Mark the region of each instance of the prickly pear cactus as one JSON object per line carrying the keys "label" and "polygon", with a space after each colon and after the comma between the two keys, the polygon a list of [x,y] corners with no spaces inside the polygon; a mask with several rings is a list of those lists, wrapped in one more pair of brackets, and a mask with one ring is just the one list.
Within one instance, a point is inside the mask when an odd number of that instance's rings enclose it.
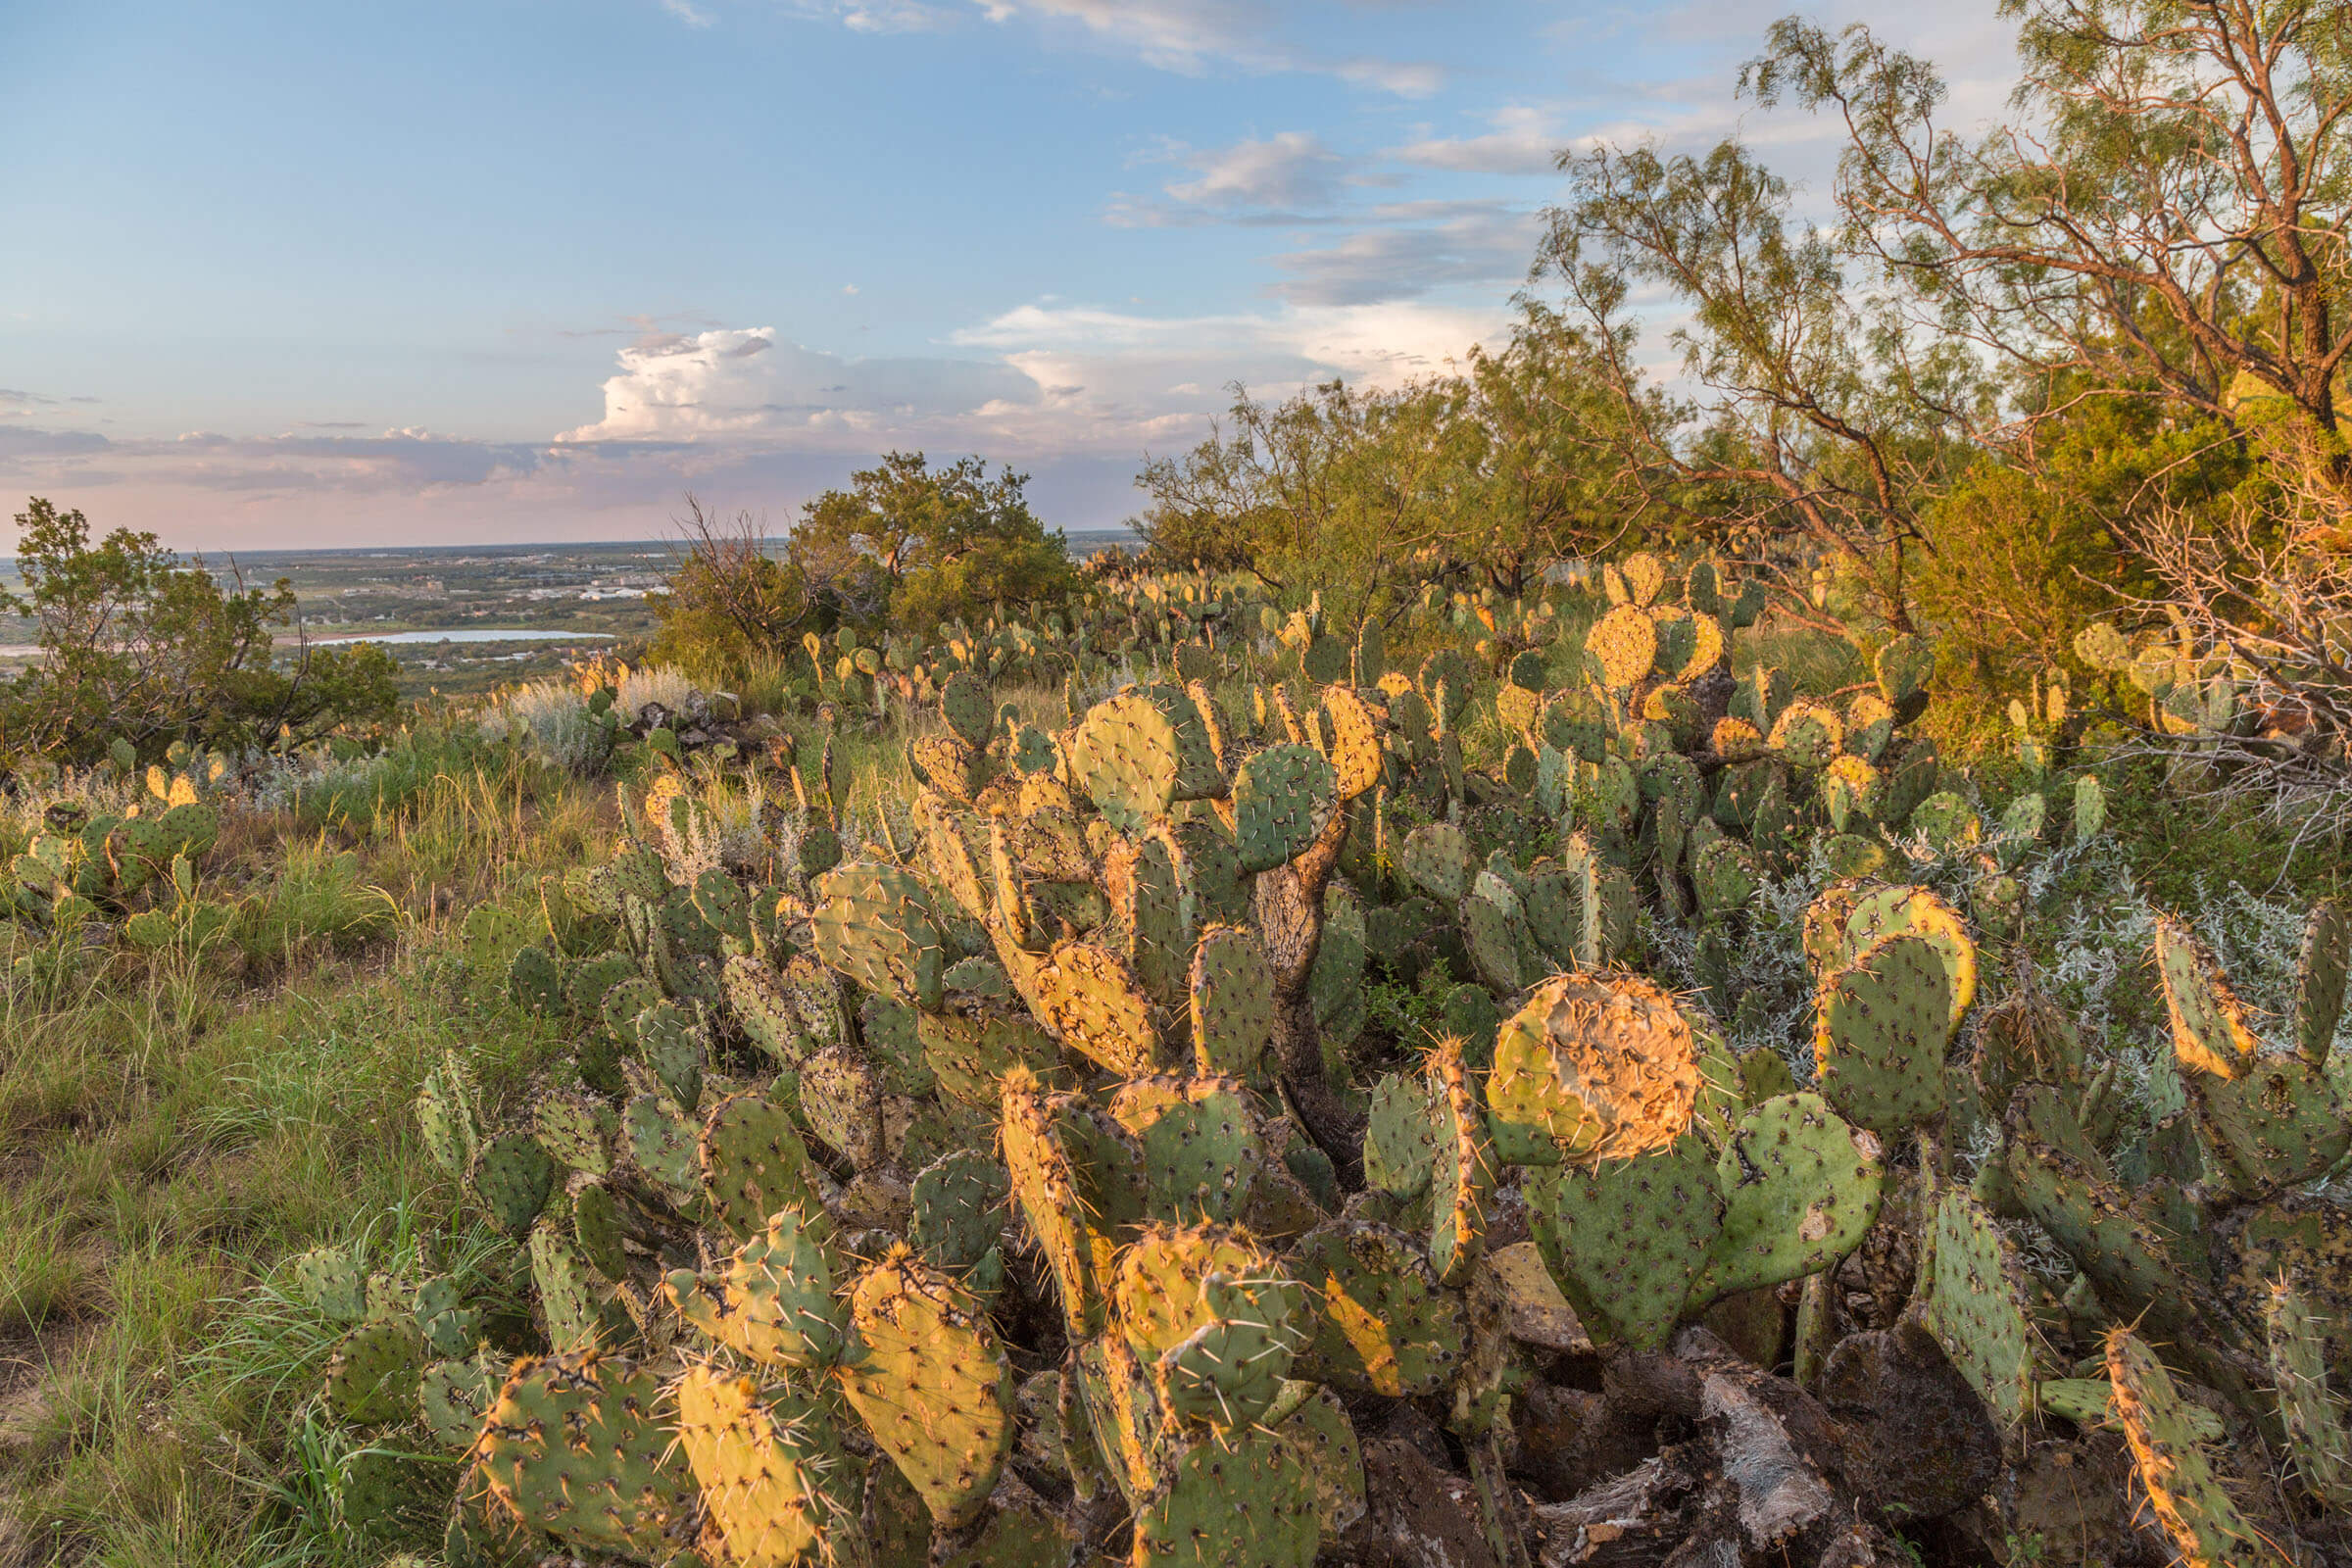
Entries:
{"label": "prickly pear cactus", "polygon": [[2221,1485],[2192,1435],[2185,1402],[2151,1349],[2127,1328],[2110,1330],[2104,1351],[2114,1393],[2110,1406],[2123,1430],[2153,1511],[2186,1563],[2198,1568],[2237,1568],[2273,1560]]}
{"label": "prickly pear cactus", "polygon": [[694,1478],[661,1414],[665,1402],[658,1376],[623,1357],[589,1351],[519,1360],[488,1412],[473,1453],[492,1492],[516,1521],[575,1545],[663,1561],[692,1544],[700,1505]]}
{"label": "prickly pear cactus", "polygon": [[1229,1439],[1221,1435],[1204,1439],[1184,1450],[1137,1510],[1130,1568],[1306,1568],[1314,1560],[1319,1533],[1314,1483],[1296,1448],[1271,1433],[1252,1430]]}
{"label": "prickly pear cactus", "polygon": [[939,1525],[954,1528],[973,1521],[984,1506],[1013,1444],[1014,1386],[1010,1367],[978,1302],[959,1283],[900,1247],[863,1272],[851,1292],[851,1308],[858,1348],[840,1372],[844,1392],[885,1454],[910,1482]]}
{"label": "prickly pear cactus", "polygon": [[1670,996],[1645,979],[1563,974],[1542,984],[1500,1032],[1487,1088],[1488,1107],[1498,1156],[1523,1165],[1627,1156],[1669,1144],[1690,1129],[1699,1083],[1694,1038]]}
{"label": "prickly pear cactus", "polygon": [[1888,1138],[1941,1112],[1947,1101],[1944,1060],[1951,1034],[1951,977],[1936,947],[1920,936],[1886,936],[1856,955],[1849,966],[1823,978],[1816,1004],[1815,1054],[1821,1094],[1847,1120]]}
{"label": "prickly pear cactus", "polygon": [[1724,1200],[1724,1220],[1691,1297],[1697,1302],[1820,1272],[1852,1251],[1877,1216],[1886,1171],[1877,1138],[1842,1121],[1817,1094],[1795,1093],[1765,1101],[1742,1117],[1717,1162],[1717,1184]]}
{"label": "prickly pear cactus", "polygon": [[1723,1225],[1725,1202],[1717,1188],[1717,1159],[1698,1137],[1687,1133],[1669,1145],[1622,1159],[1605,1159],[1544,1170],[1531,1177],[1527,1189],[1530,1217],[1544,1266],[1595,1343],[1622,1343],[1638,1349],[1655,1349],[1670,1337]]}
{"label": "prickly pear cactus", "polygon": [[1286,1264],[1309,1292],[1313,1330],[1302,1363],[1309,1374],[1348,1390],[1396,1397],[1434,1393],[1448,1382],[1463,1353],[1463,1323],[1460,1302],[1441,1286],[1418,1246],[1400,1232],[1373,1223],[1342,1219],[1330,1222],[1301,1238]]}
{"label": "prickly pear cactus", "polygon": [[1935,1213],[1933,1288],[1928,1297],[1928,1325],[1950,1359],[1999,1418],[2015,1427],[2034,1411],[2038,1378],[2040,1335],[2032,1318],[2032,1298],[2026,1273],[2014,1247],[1983,1204],[1965,1188],[1944,1192]]}

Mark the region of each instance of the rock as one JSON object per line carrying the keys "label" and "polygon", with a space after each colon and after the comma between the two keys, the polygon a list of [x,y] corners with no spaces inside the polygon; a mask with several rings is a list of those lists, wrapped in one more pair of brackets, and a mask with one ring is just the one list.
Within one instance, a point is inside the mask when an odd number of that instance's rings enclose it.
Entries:
{"label": "rock", "polygon": [[1840,1342],[1829,1356],[1814,1394],[1840,1425],[1843,1466],[1849,1487],[1891,1526],[1936,1518],[1965,1506],[1991,1488],[2000,1472],[2000,1435],[1988,1409],[1925,1329],[1907,1319],[1892,1329],[1852,1335]]}

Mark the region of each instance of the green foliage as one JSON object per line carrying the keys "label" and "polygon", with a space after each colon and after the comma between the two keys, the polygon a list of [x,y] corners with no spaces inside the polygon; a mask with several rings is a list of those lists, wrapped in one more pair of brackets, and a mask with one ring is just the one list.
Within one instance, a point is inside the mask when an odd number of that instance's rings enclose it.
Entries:
{"label": "green foliage", "polygon": [[124,741],[135,758],[156,759],[174,741],[240,752],[307,744],[338,730],[382,723],[394,714],[396,665],[380,648],[311,649],[284,661],[274,655],[272,635],[293,620],[294,595],[284,581],[268,590],[220,582],[198,562],[184,564],[152,534],[118,528],[93,544],[86,516],[34,497],[15,519],[20,534],[16,555],[24,593],[4,606],[33,618],[41,660],[0,690],[0,754],[76,765],[108,758],[113,742]]}

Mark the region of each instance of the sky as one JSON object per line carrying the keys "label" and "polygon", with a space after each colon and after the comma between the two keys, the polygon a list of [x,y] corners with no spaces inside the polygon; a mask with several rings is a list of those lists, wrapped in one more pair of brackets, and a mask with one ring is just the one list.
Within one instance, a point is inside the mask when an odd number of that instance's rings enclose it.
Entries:
{"label": "sky", "polygon": [[[1580,0],[416,0],[401,5],[0,0],[0,497],[39,495],[186,551],[660,537],[689,492],[786,528],[805,500],[894,447],[1013,465],[1051,526],[1112,527],[1139,510],[1142,461],[1198,443],[1240,383],[1269,398],[1335,376],[1381,386],[1443,370],[1476,342],[1500,342],[1561,181],[1555,155],[1608,141],[1697,151],[1740,133],[1821,204],[1836,158],[1830,125],[1739,100],[1735,78],[1788,0],[1626,4]],[[2015,66],[1993,0],[1898,7],[1834,0],[1807,13],[1834,25],[1860,19],[1946,70],[1958,123],[1996,114]],[[1652,346],[1671,306],[1650,300]]]}

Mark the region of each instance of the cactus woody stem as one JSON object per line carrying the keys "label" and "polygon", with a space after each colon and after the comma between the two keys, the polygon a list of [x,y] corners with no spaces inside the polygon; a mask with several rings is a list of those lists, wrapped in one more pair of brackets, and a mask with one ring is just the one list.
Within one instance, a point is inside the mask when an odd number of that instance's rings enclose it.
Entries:
{"label": "cactus woody stem", "polygon": [[1348,1189],[1360,1188],[1362,1127],[1349,1115],[1329,1083],[1322,1057],[1320,1034],[1307,985],[1324,932],[1323,893],[1335,867],[1349,819],[1347,810],[1335,809],[1315,841],[1297,858],[1259,874],[1254,883],[1255,913],[1274,977],[1275,1044],[1284,1084],[1308,1132],[1331,1159]]}

